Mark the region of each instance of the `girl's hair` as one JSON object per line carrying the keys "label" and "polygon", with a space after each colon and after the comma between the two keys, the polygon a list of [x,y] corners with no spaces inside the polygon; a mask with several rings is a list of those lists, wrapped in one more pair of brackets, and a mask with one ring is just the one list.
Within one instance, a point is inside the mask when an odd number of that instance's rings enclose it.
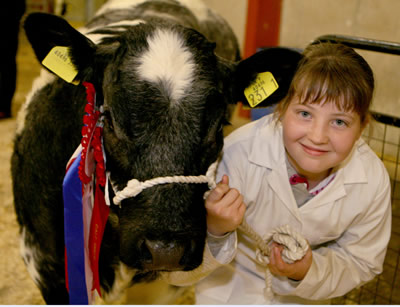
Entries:
{"label": "girl's hair", "polygon": [[372,70],[366,61],[356,52],[351,48],[341,44],[335,43],[316,43],[308,46],[304,51],[292,81],[287,96],[276,106],[275,116],[280,120],[286,111],[291,101],[295,98],[302,104],[311,104],[324,102],[333,102],[341,111],[355,111],[360,116],[361,124],[367,123],[369,118],[369,109],[373,95],[374,87],[374,79]]}

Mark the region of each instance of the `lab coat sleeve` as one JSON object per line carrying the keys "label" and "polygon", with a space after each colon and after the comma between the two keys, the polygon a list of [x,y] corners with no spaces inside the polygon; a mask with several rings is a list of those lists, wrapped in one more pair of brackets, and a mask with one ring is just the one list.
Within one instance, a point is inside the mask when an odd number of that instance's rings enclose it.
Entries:
{"label": "lab coat sleeve", "polygon": [[207,237],[208,247],[213,257],[222,264],[226,264],[230,263],[233,259],[236,252],[237,246],[237,235],[236,230],[232,232],[227,234],[223,236],[213,236],[212,234],[208,234]]}
{"label": "lab coat sleeve", "polygon": [[312,264],[305,278],[300,282],[290,282],[281,277],[274,277],[273,290],[279,295],[295,295],[303,298],[314,299],[326,299],[344,295],[356,287],[369,281],[382,272],[383,264],[391,232],[391,207],[390,182],[388,176],[384,175],[376,197],[367,208],[364,215],[356,218],[350,227],[336,240],[328,244],[313,250],[313,259]]}

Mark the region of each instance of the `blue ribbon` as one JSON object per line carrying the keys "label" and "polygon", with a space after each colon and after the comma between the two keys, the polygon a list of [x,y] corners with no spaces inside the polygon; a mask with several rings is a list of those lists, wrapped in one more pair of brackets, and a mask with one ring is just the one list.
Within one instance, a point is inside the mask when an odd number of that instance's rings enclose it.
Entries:
{"label": "blue ribbon", "polygon": [[80,153],[78,156],[69,168],[63,182],[64,216],[64,231],[67,260],[68,283],[70,304],[77,304],[79,305],[88,304],[88,299],[85,275],[84,235],[82,205],[82,183],[79,178],[78,169],[81,158]]}

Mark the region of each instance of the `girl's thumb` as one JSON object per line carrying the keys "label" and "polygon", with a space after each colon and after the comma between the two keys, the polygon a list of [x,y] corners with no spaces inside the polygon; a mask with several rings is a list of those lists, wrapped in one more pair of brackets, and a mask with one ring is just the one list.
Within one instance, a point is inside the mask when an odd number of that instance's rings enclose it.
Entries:
{"label": "girl's thumb", "polygon": [[222,180],[221,178],[221,183],[229,185],[229,177],[227,175],[223,175]]}

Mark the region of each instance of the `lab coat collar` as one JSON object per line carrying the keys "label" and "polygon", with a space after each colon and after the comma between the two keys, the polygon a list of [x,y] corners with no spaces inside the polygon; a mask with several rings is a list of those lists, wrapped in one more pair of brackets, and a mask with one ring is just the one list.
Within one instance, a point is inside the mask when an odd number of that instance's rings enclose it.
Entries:
{"label": "lab coat collar", "polygon": [[[272,114],[259,120],[257,124],[257,129],[249,155],[249,162],[265,167],[269,169],[274,170],[280,169],[282,165],[285,165],[285,151],[282,139],[282,127],[280,122],[273,119]],[[271,143],[276,146],[270,146],[266,143]]]}

